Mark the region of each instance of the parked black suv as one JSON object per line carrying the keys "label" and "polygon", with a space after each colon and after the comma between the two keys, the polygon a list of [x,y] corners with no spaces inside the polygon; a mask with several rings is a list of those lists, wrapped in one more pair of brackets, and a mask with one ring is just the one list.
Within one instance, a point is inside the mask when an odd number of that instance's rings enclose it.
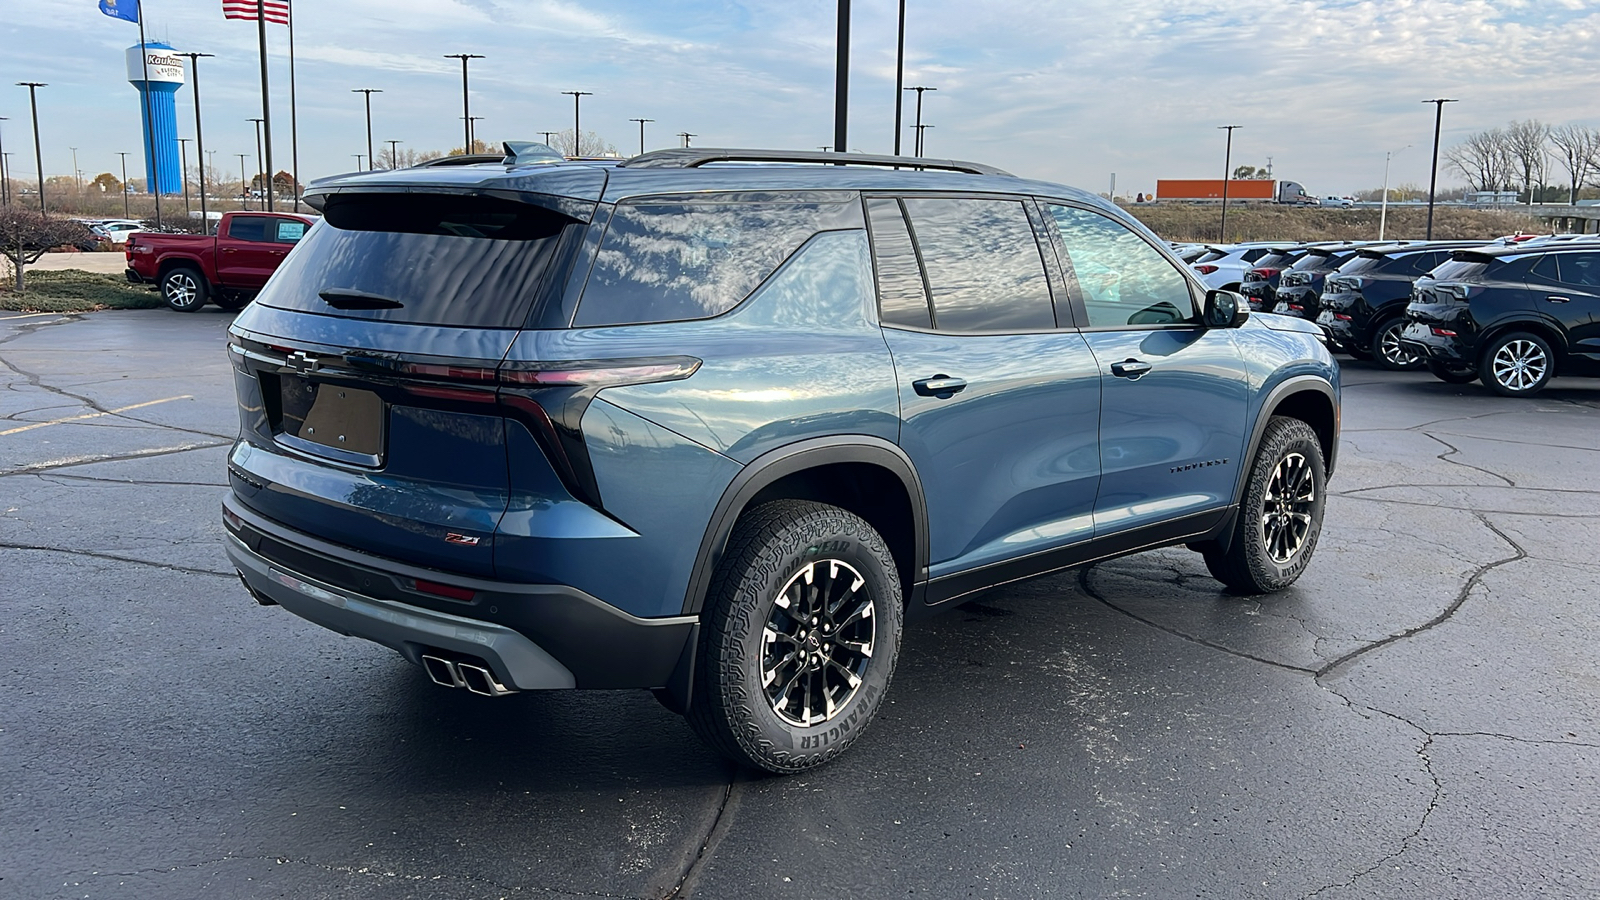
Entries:
{"label": "parked black suv", "polygon": [[1326,277],[1350,259],[1364,244],[1312,246],[1287,269],[1280,274],[1275,290],[1275,302],[1264,309],[1280,314],[1294,316],[1314,321],[1321,312],[1320,298]]}
{"label": "parked black suv", "polygon": [[1244,274],[1240,287],[1240,293],[1245,296],[1252,311],[1272,311],[1277,296],[1276,288],[1280,281],[1280,274],[1306,253],[1301,245],[1287,245],[1282,247],[1271,248],[1268,253],[1256,260]]}
{"label": "parked black suv", "polygon": [[1504,396],[1527,396],[1538,392],[1556,375],[1600,377],[1600,242],[1592,241],[1461,251],[1417,283],[1407,310],[1402,342],[1408,350],[1424,357],[1435,376],[1455,384],[1480,379],[1492,390]]}
{"label": "parked black suv", "polygon": [[1335,345],[1359,359],[1371,359],[1388,370],[1422,369],[1425,360],[1402,347],[1399,338],[1414,281],[1446,259],[1452,250],[1483,245],[1483,241],[1455,243],[1362,248],[1333,274],[1327,276],[1320,300],[1323,307],[1315,321],[1326,328]]}
{"label": "parked black suv", "polygon": [[227,552],[255,596],[326,627],[394,647],[441,685],[492,697],[537,688],[646,688],[687,717],[704,741],[735,760],[776,772],[795,772],[834,758],[861,734],[886,696],[905,619],[949,608],[1000,585],[1147,548],[1187,544],[1226,586],[1257,594],[1293,584],[1315,551],[1339,433],[1338,368],[1310,322],[1249,314],[1237,293],[1205,290],[1148,229],[1098,196],[968,163],[848,154],[681,149],[612,161],[564,160],[540,144],[497,161],[349,174],[311,184],[307,200],[325,214],[230,329],[242,434],[228,457]]}

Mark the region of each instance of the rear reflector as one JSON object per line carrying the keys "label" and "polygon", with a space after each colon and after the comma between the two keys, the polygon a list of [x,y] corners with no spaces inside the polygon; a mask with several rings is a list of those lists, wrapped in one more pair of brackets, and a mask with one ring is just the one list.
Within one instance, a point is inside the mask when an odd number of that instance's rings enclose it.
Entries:
{"label": "rear reflector", "polygon": [[474,599],[475,591],[450,585],[421,580],[415,580],[415,588],[418,592],[430,594],[458,601],[470,601]]}
{"label": "rear reflector", "polygon": [[225,507],[223,507],[222,514],[226,525],[233,530],[242,530],[244,526],[244,522],[241,518]]}

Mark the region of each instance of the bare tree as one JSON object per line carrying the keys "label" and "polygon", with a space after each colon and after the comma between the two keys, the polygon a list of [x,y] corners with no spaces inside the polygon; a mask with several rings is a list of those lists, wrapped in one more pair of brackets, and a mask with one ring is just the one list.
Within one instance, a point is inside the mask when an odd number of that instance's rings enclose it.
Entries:
{"label": "bare tree", "polygon": [[1447,151],[1445,155],[1452,168],[1458,171],[1475,191],[1492,191],[1500,189],[1511,180],[1514,159],[1504,130],[1497,128],[1473,134]]}
{"label": "bare tree", "polygon": [[1536,201],[1536,182],[1541,188],[1545,179],[1548,146],[1551,133],[1551,127],[1535,119],[1529,119],[1521,122],[1512,121],[1504,131],[1507,149],[1522,177],[1522,187],[1527,192],[1529,206]]}
{"label": "bare tree", "polygon": [[1569,203],[1576,204],[1580,191],[1600,164],[1600,131],[1576,124],[1568,124],[1551,129],[1550,141],[1555,149],[1554,156],[1569,175]]}
{"label": "bare tree", "polygon": [[593,157],[614,156],[618,153],[617,149],[594,131],[583,132],[581,141],[575,149],[572,130],[568,129],[555,133],[551,146],[566,157]]}
{"label": "bare tree", "polygon": [[0,255],[9,261],[15,275],[15,290],[25,291],[24,267],[36,261],[46,252],[60,246],[77,244],[89,236],[85,226],[69,219],[48,215],[28,207],[8,206],[0,208]]}

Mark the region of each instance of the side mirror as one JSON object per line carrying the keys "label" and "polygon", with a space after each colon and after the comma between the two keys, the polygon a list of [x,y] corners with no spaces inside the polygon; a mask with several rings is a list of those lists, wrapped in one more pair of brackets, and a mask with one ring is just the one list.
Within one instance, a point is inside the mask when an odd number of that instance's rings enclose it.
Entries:
{"label": "side mirror", "polygon": [[1206,296],[1202,318],[1204,326],[1216,328],[1231,328],[1240,326],[1248,319],[1249,313],[1245,298],[1237,293],[1221,289],[1208,291]]}

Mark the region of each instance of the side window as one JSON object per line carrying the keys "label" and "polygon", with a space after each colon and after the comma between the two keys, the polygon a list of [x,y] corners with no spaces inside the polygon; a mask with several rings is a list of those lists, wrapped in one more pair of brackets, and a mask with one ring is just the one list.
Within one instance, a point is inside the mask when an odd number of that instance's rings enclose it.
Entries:
{"label": "side window", "polygon": [[303,237],[307,227],[306,223],[297,220],[281,219],[273,220],[275,227],[274,240],[279,243],[296,243]]}
{"label": "side window", "polygon": [[940,331],[1009,332],[1055,329],[1056,319],[1040,249],[1022,202],[1016,200],[909,198],[904,201],[931,292],[935,322]]}
{"label": "side window", "polygon": [[1243,253],[1241,258],[1246,262],[1252,263],[1258,260],[1269,252],[1269,248],[1255,248],[1247,250]]}
{"label": "side window", "polygon": [[839,206],[855,205],[854,218],[859,229],[860,207],[854,203],[682,202],[620,203],[613,212],[573,322],[580,327],[651,323],[710,318],[732,310],[813,234],[840,220]]}
{"label": "side window", "polygon": [[881,324],[920,328],[933,328],[926,288],[899,200],[889,198],[872,198],[867,200],[867,211],[875,263]]}
{"label": "side window", "polygon": [[231,220],[227,237],[237,240],[256,242],[265,242],[269,240],[266,233],[268,218],[259,216],[237,216]]}
{"label": "side window", "polygon": [[1561,274],[1558,262],[1558,254],[1546,254],[1539,259],[1530,272],[1531,276],[1551,282],[1561,282]]}
{"label": "side window", "polygon": [[[1560,270],[1563,283],[1593,288],[1600,288],[1600,254],[1590,253],[1560,253]],[[1551,254],[1552,259],[1557,254]]]}
{"label": "side window", "polygon": [[1074,207],[1051,205],[1049,209],[1056,223],[1087,311],[1090,328],[1109,328],[1174,324],[1192,320],[1196,313],[1188,281],[1168,260],[1137,234],[1103,215]]}

